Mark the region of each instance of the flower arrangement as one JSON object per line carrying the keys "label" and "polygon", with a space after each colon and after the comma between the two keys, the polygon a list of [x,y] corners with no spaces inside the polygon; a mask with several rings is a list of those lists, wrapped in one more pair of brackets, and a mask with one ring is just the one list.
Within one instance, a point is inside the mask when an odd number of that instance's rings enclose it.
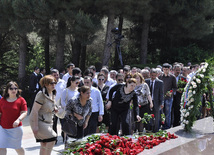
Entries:
{"label": "flower arrangement", "polygon": [[161,124],[164,125],[165,123],[165,114],[163,112],[161,115]]}
{"label": "flower arrangement", "polygon": [[87,140],[79,142],[75,146],[72,142],[70,147],[61,154],[68,155],[74,154],[83,155],[94,155],[98,154],[109,155],[131,154],[134,155],[138,154],[144,150],[145,149],[151,149],[155,146],[168,140],[177,138],[177,136],[168,132],[160,130],[160,131],[156,133],[138,136],[136,139],[134,139],[127,137],[121,137],[114,135],[104,134],[106,135],[93,135],[87,138]]}
{"label": "flower arrangement", "polygon": [[[198,70],[195,74],[189,81],[185,87],[182,95],[181,102],[181,110],[180,108],[181,114],[181,124],[184,128],[187,131],[191,131],[194,121],[196,121],[198,115],[199,116],[200,116],[200,112],[199,109],[201,101],[201,96],[207,91],[212,91],[212,86],[213,82],[212,79],[213,69],[213,65],[210,65],[206,62],[202,67],[198,69]],[[212,104],[211,107],[213,107]],[[214,60],[213,63],[214,65]]]}
{"label": "flower arrangement", "polygon": [[141,119],[142,123],[146,123],[146,124],[151,120],[149,119],[154,119],[154,114],[152,114],[144,113],[144,117],[142,118]]}
{"label": "flower arrangement", "polygon": [[183,92],[184,90],[184,88],[188,82],[185,78],[181,78],[180,81],[179,79],[177,85],[178,89],[176,90]]}

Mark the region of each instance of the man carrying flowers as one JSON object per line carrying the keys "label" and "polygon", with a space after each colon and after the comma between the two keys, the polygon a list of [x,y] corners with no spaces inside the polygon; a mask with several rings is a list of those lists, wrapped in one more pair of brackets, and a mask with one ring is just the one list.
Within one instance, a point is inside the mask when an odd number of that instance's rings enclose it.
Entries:
{"label": "man carrying flowers", "polygon": [[168,129],[171,128],[171,114],[173,99],[173,92],[175,92],[177,87],[176,80],[175,76],[169,73],[171,68],[171,65],[167,63],[164,63],[163,66],[163,70],[164,74],[158,78],[163,81],[164,85],[164,107],[163,111],[166,117],[165,123],[164,125],[164,129]]}

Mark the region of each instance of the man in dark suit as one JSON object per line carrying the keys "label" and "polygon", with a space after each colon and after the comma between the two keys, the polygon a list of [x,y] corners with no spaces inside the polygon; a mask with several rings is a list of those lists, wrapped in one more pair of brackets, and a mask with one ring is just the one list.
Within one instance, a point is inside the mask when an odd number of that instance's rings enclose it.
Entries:
{"label": "man in dark suit", "polygon": [[163,108],[164,103],[163,96],[164,98],[163,89],[163,81],[162,81],[157,78],[158,74],[157,70],[153,68],[150,72],[150,76],[151,78],[145,80],[145,81],[148,85],[150,89],[151,95],[153,102],[153,110],[152,112],[155,116],[155,121],[154,125],[153,132],[157,132],[159,130],[160,124],[160,120],[161,118],[160,113],[160,109]]}
{"label": "man in dark suit", "polygon": [[35,66],[34,71],[30,76],[29,91],[31,99],[31,104],[29,106],[30,110],[30,112],[33,106],[34,100],[36,95],[39,90],[39,86],[38,75],[40,71],[40,70],[37,66],[36,68]]}
{"label": "man in dark suit", "polygon": [[[173,127],[179,126],[180,124],[180,107],[181,99],[183,91],[182,91],[178,89],[177,89],[175,93],[174,91],[173,98],[172,112],[173,120],[172,118],[173,122]],[[175,78],[176,76],[176,82],[178,85],[178,81],[182,79],[186,80],[184,79],[187,79],[179,73],[181,73],[181,66],[178,64],[173,67]],[[184,87],[185,86],[181,87],[184,88]]]}
{"label": "man in dark suit", "polygon": [[[46,72],[45,68],[41,67],[43,68],[40,68],[40,72],[37,77],[38,77],[38,82],[39,82],[41,78],[45,76]],[[41,90],[41,87],[39,83],[39,90]]]}

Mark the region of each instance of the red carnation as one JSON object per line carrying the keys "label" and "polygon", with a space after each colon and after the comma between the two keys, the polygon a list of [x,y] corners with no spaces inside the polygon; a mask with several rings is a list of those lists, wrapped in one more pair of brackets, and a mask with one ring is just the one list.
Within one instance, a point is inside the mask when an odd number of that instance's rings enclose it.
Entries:
{"label": "red carnation", "polygon": [[174,90],[170,90],[170,93],[174,92],[172,91]]}
{"label": "red carnation", "polygon": [[151,114],[151,117],[154,118],[154,114]]}

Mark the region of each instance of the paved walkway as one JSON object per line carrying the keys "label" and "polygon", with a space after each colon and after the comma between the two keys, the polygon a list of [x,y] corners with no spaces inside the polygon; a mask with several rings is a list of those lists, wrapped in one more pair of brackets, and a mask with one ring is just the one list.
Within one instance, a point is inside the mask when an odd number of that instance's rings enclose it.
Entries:
{"label": "paved walkway", "polygon": [[[28,120],[29,116],[27,116],[23,121],[23,135],[22,146],[25,150],[25,154],[28,155],[39,155],[39,152],[40,146],[38,142],[37,144],[33,134],[30,126]],[[60,155],[59,151],[63,151],[64,147],[64,145],[62,141],[62,137],[60,136],[61,130],[61,126],[59,122],[57,127],[58,129],[58,141],[56,145],[53,147],[54,151],[52,151],[52,155]],[[15,150],[11,149],[7,149],[7,155],[15,155],[17,154]]]}

